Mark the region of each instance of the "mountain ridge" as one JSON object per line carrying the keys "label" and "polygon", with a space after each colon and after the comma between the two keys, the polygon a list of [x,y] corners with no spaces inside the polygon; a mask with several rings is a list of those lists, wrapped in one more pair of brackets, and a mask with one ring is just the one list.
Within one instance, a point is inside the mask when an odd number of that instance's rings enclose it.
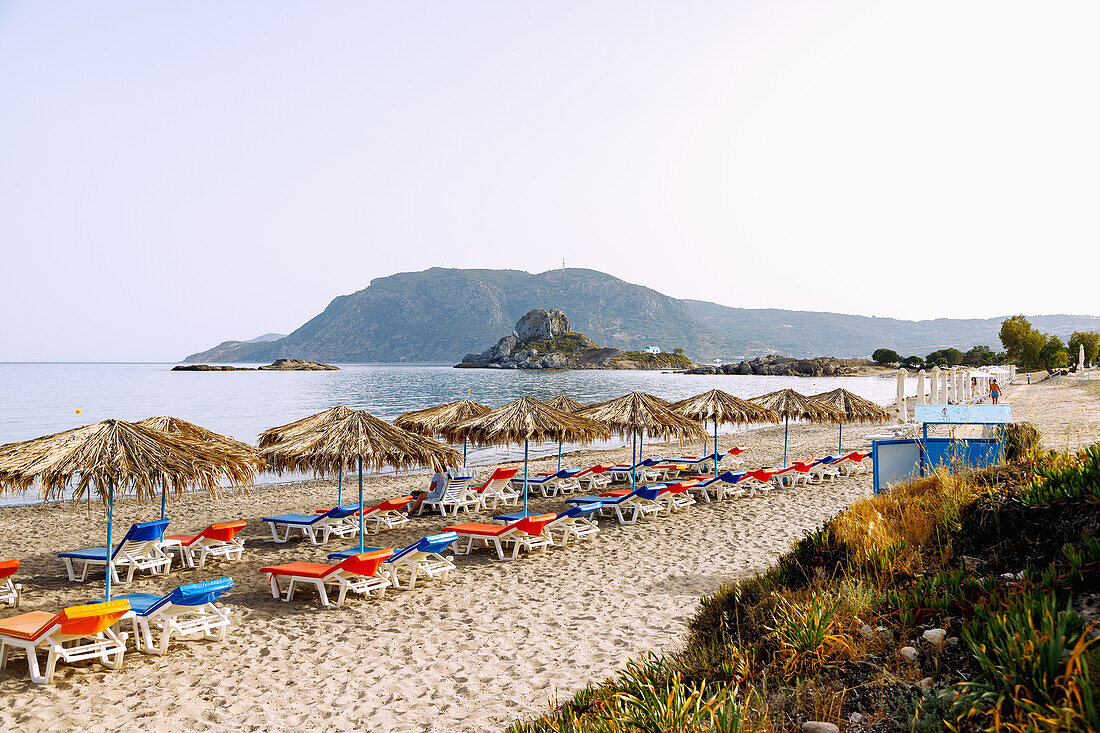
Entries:
{"label": "mountain ridge", "polygon": [[[578,268],[552,270],[534,274],[516,270],[431,268],[417,272],[405,272],[372,279],[365,289],[335,297],[323,311],[283,338],[264,342],[228,341],[185,357],[184,362],[256,362],[295,358],[332,363],[383,362],[453,362],[494,342],[524,314],[535,308],[557,308],[567,311],[576,330],[606,346],[634,352],[652,344],[666,350],[681,348],[695,360],[737,360],[776,353],[802,357],[821,356],[864,357],[883,345],[905,354],[924,354],[938,348],[999,344],[997,334],[1002,318],[913,321],[822,312],[737,308],[699,300],[680,300],[598,271]],[[1074,330],[1100,330],[1100,317],[1060,315],[1028,317],[1037,328],[1065,336]]]}

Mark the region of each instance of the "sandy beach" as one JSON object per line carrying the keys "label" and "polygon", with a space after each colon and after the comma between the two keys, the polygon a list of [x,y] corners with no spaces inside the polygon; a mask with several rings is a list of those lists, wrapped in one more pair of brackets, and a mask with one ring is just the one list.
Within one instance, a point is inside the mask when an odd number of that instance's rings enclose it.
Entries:
{"label": "sandy beach", "polygon": [[[351,545],[338,539],[321,548],[300,540],[276,546],[261,517],[288,512],[308,513],[335,502],[335,481],[315,481],[267,487],[219,497],[192,496],[169,504],[170,533],[198,531],[212,522],[247,519],[245,558],[237,563],[213,563],[204,570],[177,569],[166,577],[141,576],[121,592],[166,592],[179,584],[232,575],[237,585],[222,599],[235,620],[225,643],[177,643],[164,658],[128,652],[123,670],[112,672],[95,665],[59,666],[53,685],[31,685],[21,653],[0,674],[0,728],[7,730],[272,730],[495,731],[619,670],[627,659],[648,651],[674,649],[697,602],[723,582],[762,569],[796,540],[872,489],[869,473],[830,484],[694,507],[671,517],[625,527],[604,521],[595,540],[504,563],[484,552],[457,559],[459,573],[448,583],[427,582],[412,591],[390,591],[383,600],[352,599],[341,609],[323,609],[308,590],[290,604],[273,599],[259,567],[298,560],[325,562],[325,554]],[[85,585],[68,582],[55,552],[104,544],[104,516],[98,505],[0,508],[0,559],[20,558],[25,610],[55,610],[102,596],[102,575]],[[1013,388],[1008,396],[1018,419],[1037,423],[1049,448],[1075,447],[1100,438],[1100,394],[1094,388],[1043,383]],[[746,466],[777,464],[782,452],[782,426],[722,438],[721,445],[746,445]],[[791,425],[791,458],[821,456],[836,450],[836,428]],[[428,514],[368,542],[398,548],[455,521]],[[372,477],[364,483],[369,503],[425,486],[425,476]],[[116,504],[116,526],[159,517],[159,506],[125,501]],[[630,446],[612,451],[581,451],[567,457],[568,466],[629,459]],[[844,430],[845,448],[868,449],[864,436],[878,429],[854,426]],[[562,498],[532,500],[534,509],[559,510]],[[647,454],[678,454],[682,447],[646,446]],[[534,471],[552,467],[556,458],[534,462]],[[345,483],[345,502],[355,484]]]}

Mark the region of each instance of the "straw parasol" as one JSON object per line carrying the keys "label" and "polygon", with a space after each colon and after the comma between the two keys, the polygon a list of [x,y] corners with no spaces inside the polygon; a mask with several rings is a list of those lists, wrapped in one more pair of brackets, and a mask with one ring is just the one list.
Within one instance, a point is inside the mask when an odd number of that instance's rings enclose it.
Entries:
{"label": "straw parasol", "polygon": [[[718,475],[720,458],[718,452],[718,424],[742,425],[769,422],[779,423],[779,415],[771,409],[739,398],[717,389],[713,389],[708,392],[674,403],[670,408],[693,420],[705,421],[709,420],[714,422],[714,474]],[[704,453],[706,453],[706,445],[704,440]]]}
{"label": "straw parasol", "polygon": [[[560,394],[555,397],[544,402],[551,407],[562,412],[575,412],[584,409],[585,405],[570,397],[564,394]],[[557,470],[561,472],[562,454],[562,441],[558,442],[558,457]]]}
{"label": "straw parasol", "polygon": [[108,505],[106,597],[110,599],[113,538],[113,503],[116,494],[132,495],[140,499],[153,499],[160,490],[170,490],[178,494],[189,487],[216,493],[223,479],[237,486],[249,485],[263,465],[254,452],[238,450],[222,444],[171,434],[133,423],[114,419],[0,447],[0,491],[27,491],[36,483],[40,485],[43,499],[61,498],[68,487],[73,486],[73,499],[78,501],[93,490]]}
{"label": "straw parasol", "polygon": [[468,439],[478,445],[507,445],[524,443],[524,512],[527,512],[527,486],[529,455],[529,443],[550,440],[579,442],[586,444],[598,439],[610,437],[611,432],[605,425],[577,414],[560,411],[534,398],[525,396],[482,415],[443,430],[442,434],[449,441],[455,442],[459,439]]}
{"label": "straw parasol", "polygon": [[[639,434],[645,432],[667,439],[675,437],[682,442],[688,439],[702,439],[706,437],[706,433],[698,422],[671,409],[668,402],[645,392],[633,392],[624,396],[588,407],[577,414],[603,423],[623,436],[632,435],[632,461],[635,467],[641,459],[641,449],[637,448],[637,458],[635,461],[635,448]],[[636,482],[636,470],[631,470],[632,487]]]}
{"label": "straw parasol", "polygon": [[784,422],[784,448],[783,465],[787,466],[789,420],[805,420],[811,423],[840,423],[843,419],[843,414],[838,410],[799,393],[791,389],[784,389],[753,398],[749,401],[773,410]]}
{"label": "straw parasol", "polygon": [[310,471],[320,477],[357,466],[359,481],[359,552],[364,548],[363,498],[363,465],[378,471],[390,465],[398,470],[421,466],[429,466],[437,470],[443,470],[459,458],[455,449],[424,436],[406,431],[382,420],[365,411],[339,406],[289,424],[264,431],[260,436],[261,453],[271,469],[280,474],[289,471]]}
{"label": "straw parasol", "polygon": [[[480,416],[492,410],[487,406],[471,400],[459,400],[436,406],[408,412],[398,417],[394,422],[396,426],[414,433],[430,436],[440,434],[444,427],[452,426],[474,417]],[[467,464],[467,441],[463,440],[463,469]]]}
{"label": "straw parasol", "polygon": [[869,423],[873,424],[888,422],[891,416],[888,410],[877,403],[841,388],[811,397],[816,401],[830,406],[840,411],[845,417],[839,425],[838,444],[838,454],[842,452],[842,438],[843,422],[856,423]]}
{"label": "straw parasol", "polygon": [[[135,424],[154,429],[172,435],[213,444],[228,452],[244,455],[251,455],[258,461],[262,460],[254,447],[186,421],[170,416],[157,416],[144,419]],[[161,519],[165,518],[167,490],[162,490],[161,497]]]}

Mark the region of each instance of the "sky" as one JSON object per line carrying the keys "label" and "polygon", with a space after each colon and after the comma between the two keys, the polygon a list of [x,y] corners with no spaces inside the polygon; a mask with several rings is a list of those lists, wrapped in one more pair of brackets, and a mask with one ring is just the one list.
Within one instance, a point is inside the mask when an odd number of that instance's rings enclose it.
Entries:
{"label": "sky", "polygon": [[4,312],[0,360],[173,361],[227,339],[290,331],[324,309],[333,297],[365,288],[372,278],[435,266],[508,268],[539,272],[565,265],[600,270],[665,293],[735,306],[822,310],[913,319],[1052,313],[1100,314],[1095,275],[1100,261],[1100,101],[1094,76],[1100,67],[1098,3],[758,1],[408,2],[0,2],[0,308]]}

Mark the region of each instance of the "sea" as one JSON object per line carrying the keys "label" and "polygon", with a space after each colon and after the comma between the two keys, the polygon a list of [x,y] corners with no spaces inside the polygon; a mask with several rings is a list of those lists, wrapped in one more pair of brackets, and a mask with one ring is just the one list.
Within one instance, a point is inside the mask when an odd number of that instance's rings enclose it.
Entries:
{"label": "sea", "polygon": [[[171,415],[254,445],[262,431],[341,404],[364,410],[389,421],[405,412],[459,399],[470,399],[495,407],[527,394],[545,400],[562,393],[589,405],[635,391],[645,391],[669,400],[680,400],[716,387],[744,399],[787,387],[809,395],[841,387],[885,405],[896,400],[896,380],[891,376],[820,378],[741,375],[688,375],[655,371],[607,370],[548,371],[534,370],[462,369],[436,364],[339,364],[340,371],[306,372],[241,371],[237,372],[173,372],[167,363],[0,363],[0,444],[38,437],[111,418],[134,421],[157,415]],[[522,447],[469,448],[468,459],[473,466],[522,458]],[[32,493],[0,497],[0,505],[34,504],[38,498]],[[558,444],[531,445],[531,457],[557,454]],[[303,477],[262,475],[256,483],[281,483]],[[622,439],[614,439],[599,448],[623,445]]]}

